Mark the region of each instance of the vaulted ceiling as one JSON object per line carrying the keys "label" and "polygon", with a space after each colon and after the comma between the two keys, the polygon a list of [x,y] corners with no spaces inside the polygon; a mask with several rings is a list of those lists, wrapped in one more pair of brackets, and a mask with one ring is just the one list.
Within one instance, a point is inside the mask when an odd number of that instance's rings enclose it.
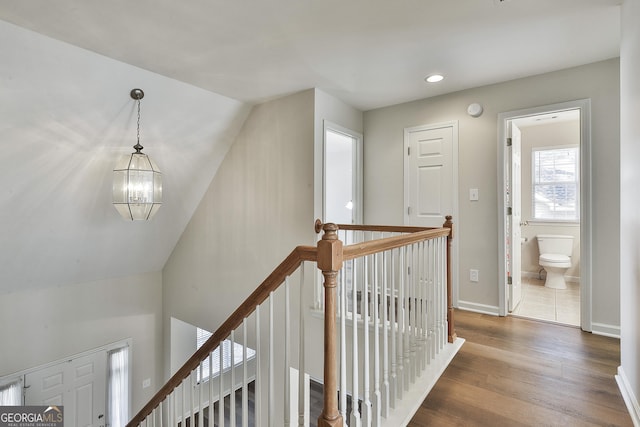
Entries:
{"label": "vaulted ceiling", "polygon": [[[619,56],[619,0],[405,0],[393,2],[386,0],[275,0],[256,2],[208,0],[181,2],[170,0],[104,1],[56,0],[0,0],[0,135],[3,150],[0,159],[0,241],[0,293],[31,287],[58,285],[159,270],[174,247],[252,104],[315,86],[362,110],[366,110],[584,64]],[[151,223],[125,223],[110,206],[111,170],[116,157],[135,143],[134,105],[128,94],[133,87],[144,88],[142,143],[166,174],[166,203]],[[446,77],[438,84],[425,84],[424,77],[437,71]]]}

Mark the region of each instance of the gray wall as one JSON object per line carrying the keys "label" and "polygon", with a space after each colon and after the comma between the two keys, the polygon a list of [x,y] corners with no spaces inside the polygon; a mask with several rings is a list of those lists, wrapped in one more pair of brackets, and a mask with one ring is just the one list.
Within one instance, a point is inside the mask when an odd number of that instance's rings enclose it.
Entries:
{"label": "gray wall", "polygon": [[621,316],[622,323],[621,338],[621,367],[619,372],[630,392],[635,395],[636,421],[640,422],[640,414],[638,403],[640,396],[640,309],[640,272],[637,264],[640,259],[640,205],[638,201],[638,192],[640,188],[640,122],[640,82],[637,77],[640,66],[640,28],[637,24],[640,19],[640,0],[628,0],[623,3],[622,10],[621,79],[621,143],[620,160],[621,182],[620,250],[621,260]]}
{"label": "gray wall", "polygon": [[[161,273],[150,273],[136,276],[5,294],[0,299],[0,312],[3,320],[0,324],[0,334],[3,344],[0,350],[0,377],[62,359],[129,338],[132,338],[132,409],[135,413],[152,397],[162,380],[162,332]],[[142,389],[142,381],[151,378],[151,387]]]}
{"label": "gray wall", "polygon": [[[403,128],[455,120],[459,120],[459,194],[460,218],[454,218],[458,233],[460,253],[460,276],[459,293],[460,303],[497,313],[498,297],[497,129],[497,113],[586,98],[592,99],[593,217],[593,323],[616,327],[619,323],[619,292],[617,267],[619,260],[619,225],[615,219],[619,212],[619,64],[618,58],[580,67],[463,91],[447,95],[365,112],[365,222],[398,224],[403,222]],[[466,114],[466,107],[474,101],[483,104],[486,112],[479,118],[472,118]],[[479,268],[481,282],[472,284],[468,279],[469,268]],[[479,188],[480,200],[471,204],[468,199],[468,188]]]}

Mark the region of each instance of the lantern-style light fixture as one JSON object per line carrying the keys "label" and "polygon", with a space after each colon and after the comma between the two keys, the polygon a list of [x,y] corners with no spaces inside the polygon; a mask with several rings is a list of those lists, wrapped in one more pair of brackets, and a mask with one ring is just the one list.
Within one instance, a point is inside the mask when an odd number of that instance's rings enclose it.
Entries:
{"label": "lantern-style light fixture", "polygon": [[114,168],[113,195],[113,205],[126,220],[149,220],[156,214],[162,203],[162,175],[156,164],[145,154],[140,151],[145,147],[140,145],[140,101],[144,96],[144,92],[140,89],[133,89],[129,94],[137,103],[137,143],[133,147],[136,151],[121,158]]}

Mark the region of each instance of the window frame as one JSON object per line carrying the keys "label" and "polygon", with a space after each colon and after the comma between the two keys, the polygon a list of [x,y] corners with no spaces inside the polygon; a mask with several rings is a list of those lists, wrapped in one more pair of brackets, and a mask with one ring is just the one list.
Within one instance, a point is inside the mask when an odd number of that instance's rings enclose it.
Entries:
{"label": "window frame", "polygon": [[[531,223],[556,223],[568,225],[575,224],[579,224],[581,220],[581,211],[580,207],[581,203],[581,181],[580,145],[575,144],[569,145],[555,145],[532,147],[531,154]],[[539,186],[547,186],[549,185],[575,185],[576,203],[576,216],[573,218],[540,218],[536,216],[536,188]],[[537,182],[536,169],[536,153],[544,151],[566,150],[571,149],[575,151],[575,177],[574,181]]]}

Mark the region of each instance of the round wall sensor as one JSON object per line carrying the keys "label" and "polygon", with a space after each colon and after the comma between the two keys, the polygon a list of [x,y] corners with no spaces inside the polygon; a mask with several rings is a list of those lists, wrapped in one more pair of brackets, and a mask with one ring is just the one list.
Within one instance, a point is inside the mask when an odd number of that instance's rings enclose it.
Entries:
{"label": "round wall sensor", "polygon": [[483,111],[483,108],[481,104],[477,103],[473,103],[468,106],[467,111],[469,115],[476,118],[482,115]]}

